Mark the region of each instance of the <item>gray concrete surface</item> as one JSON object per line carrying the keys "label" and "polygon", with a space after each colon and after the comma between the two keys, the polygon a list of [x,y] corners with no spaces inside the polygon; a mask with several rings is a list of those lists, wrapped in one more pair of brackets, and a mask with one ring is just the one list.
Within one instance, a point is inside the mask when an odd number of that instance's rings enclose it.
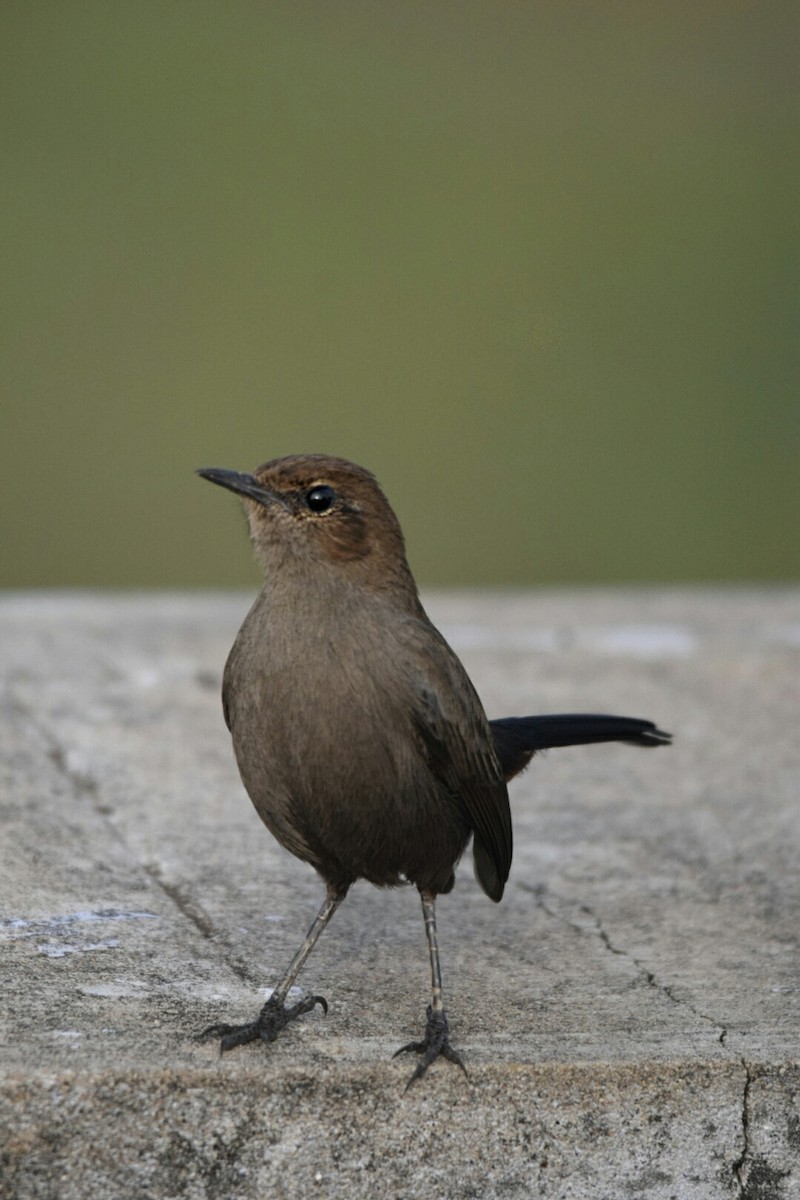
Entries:
{"label": "gray concrete surface", "polygon": [[302,937],[322,895],[314,874],[280,850],[257,819],[238,780],[217,696],[223,659],[251,597],[240,595],[6,595],[0,599],[3,1028],[0,1091],[0,1197],[31,1200],[101,1197],[505,1197],[783,1200],[800,1195],[798,767],[800,763],[800,590],[697,590],[431,594],[427,607],[466,662],[491,715],[555,711],[612,711],[653,718],[677,735],[672,750],[643,751],[621,746],[550,751],[511,787],[517,851],[505,900],[495,907],[479,892],[465,859],[454,894],[440,903],[440,936],[450,1019],[470,1077],[442,1063],[406,1095],[410,1064],[390,1052],[421,1032],[428,988],[425,940],[415,892],[355,887],[300,980],[329,998],[330,1014],[305,1017],[271,1047],[249,1046],[224,1057],[192,1036],[211,1020],[249,1018]]}

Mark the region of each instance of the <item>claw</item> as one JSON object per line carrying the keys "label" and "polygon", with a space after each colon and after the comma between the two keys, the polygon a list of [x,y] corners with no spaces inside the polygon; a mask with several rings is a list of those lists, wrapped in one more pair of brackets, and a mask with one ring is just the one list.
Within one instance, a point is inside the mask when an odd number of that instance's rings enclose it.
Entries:
{"label": "claw", "polygon": [[425,1074],[428,1068],[437,1058],[442,1057],[461,1068],[466,1077],[467,1071],[460,1054],[451,1046],[449,1039],[449,1026],[445,1012],[441,1010],[434,1012],[429,1005],[427,1012],[427,1021],[424,1041],[408,1043],[395,1052],[394,1057],[406,1052],[415,1052],[423,1055],[407,1083],[405,1091],[409,1089],[414,1082]]}
{"label": "claw", "polygon": [[406,1052],[410,1052],[421,1053],[427,1049],[427,1044],[424,1042],[411,1042],[401,1047],[392,1055],[393,1059]]}
{"label": "claw", "polygon": [[255,1021],[239,1025],[217,1023],[209,1026],[198,1035],[197,1041],[206,1041],[213,1037],[220,1037],[220,1055],[236,1047],[259,1039],[268,1043],[274,1041],[283,1028],[297,1017],[312,1010],[318,1003],[327,1016],[328,1006],[324,997],[313,995],[288,1008],[282,1002],[271,997],[264,1005]]}

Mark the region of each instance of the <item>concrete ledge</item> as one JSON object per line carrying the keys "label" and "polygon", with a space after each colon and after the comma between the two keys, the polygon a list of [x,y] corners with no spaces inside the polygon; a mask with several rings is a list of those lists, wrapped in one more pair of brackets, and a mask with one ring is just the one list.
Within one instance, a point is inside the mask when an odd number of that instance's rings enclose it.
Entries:
{"label": "concrete ledge", "polygon": [[219,706],[218,684],[226,652],[251,598],[240,595],[10,595],[0,598],[1,893],[0,930],[6,999],[0,1066],[0,1198],[165,1197],[541,1197],[777,1200],[800,1196],[800,922],[797,850],[800,684],[800,589],[433,594],[427,608],[465,660],[491,716],[540,711],[614,711],[653,718],[678,736],[673,749],[645,752],[618,746],[551,751],[511,788],[517,850],[507,897],[495,907],[478,891],[465,860],[453,897],[441,903],[440,936],[450,1019],[471,1074],[439,1064],[421,1084],[403,1093],[410,1066],[390,1053],[421,1030],[428,986],[424,935],[415,894],[354,887],[301,980],[328,997],[331,1013],[306,1017],[271,1048],[246,1047],[223,1058],[192,1036],[210,1020],[247,1018],[296,947],[321,898],[314,874],[279,850],[255,816],[238,780]]}

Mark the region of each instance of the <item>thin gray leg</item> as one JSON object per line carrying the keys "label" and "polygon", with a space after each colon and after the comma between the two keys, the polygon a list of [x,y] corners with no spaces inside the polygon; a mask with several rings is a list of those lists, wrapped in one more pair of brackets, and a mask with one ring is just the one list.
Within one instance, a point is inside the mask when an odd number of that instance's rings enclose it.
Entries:
{"label": "thin gray leg", "polygon": [[328,1007],[324,997],[315,995],[308,996],[288,1009],[285,1004],[287,994],[325,927],[344,898],[345,893],[335,891],[329,887],[326,897],[301,946],[281,979],[264,1005],[255,1021],[243,1025],[217,1024],[210,1026],[200,1034],[199,1041],[214,1037],[221,1037],[220,1053],[256,1040],[268,1042],[274,1041],[281,1030],[296,1017],[310,1011],[319,1003],[327,1015]]}
{"label": "thin gray leg", "polygon": [[406,1090],[427,1071],[428,1067],[440,1056],[457,1065],[466,1073],[466,1069],[460,1055],[452,1047],[449,1040],[449,1025],[444,1007],[435,915],[435,893],[421,889],[420,892],[430,959],[432,1000],[427,1009],[427,1018],[425,1035],[422,1041],[409,1043],[400,1048],[394,1056],[409,1051],[419,1053],[422,1057],[406,1086]]}
{"label": "thin gray leg", "polygon": [[295,980],[310,954],[324,929],[344,898],[341,894],[333,892],[329,888],[326,898],[312,924],[301,946],[289,965],[284,975],[273,991],[271,999],[282,1004]]}
{"label": "thin gray leg", "polygon": [[436,927],[435,906],[435,895],[427,891],[420,892],[430,959],[432,997],[431,1012],[444,1012],[442,983]]}

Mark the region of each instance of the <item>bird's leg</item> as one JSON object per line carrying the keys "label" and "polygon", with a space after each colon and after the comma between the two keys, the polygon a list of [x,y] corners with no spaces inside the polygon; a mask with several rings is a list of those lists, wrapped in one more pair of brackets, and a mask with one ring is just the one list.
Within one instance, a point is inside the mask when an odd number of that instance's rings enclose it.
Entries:
{"label": "bird's leg", "polygon": [[200,1041],[220,1036],[220,1053],[258,1039],[268,1042],[274,1041],[281,1030],[296,1017],[310,1011],[319,1003],[327,1015],[328,1006],[323,996],[312,995],[289,1007],[285,1005],[287,994],[325,927],[344,898],[345,892],[329,887],[326,897],[301,946],[281,979],[264,1005],[255,1021],[240,1025],[220,1023],[209,1026],[199,1036]]}
{"label": "bird's leg", "polygon": [[410,1051],[423,1055],[406,1086],[406,1090],[425,1073],[428,1067],[440,1056],[457,1065],[466,1073],[466,1069],[460,1056],[452,1047],[449,1040],[449,1027],[444,1007],[435,915],[435,893],[420,889],[421,898],[430,958],[432,999],[427,1009],[427,1023],[423,1041],[408,1043],[398,1050],[394,1056]]}

